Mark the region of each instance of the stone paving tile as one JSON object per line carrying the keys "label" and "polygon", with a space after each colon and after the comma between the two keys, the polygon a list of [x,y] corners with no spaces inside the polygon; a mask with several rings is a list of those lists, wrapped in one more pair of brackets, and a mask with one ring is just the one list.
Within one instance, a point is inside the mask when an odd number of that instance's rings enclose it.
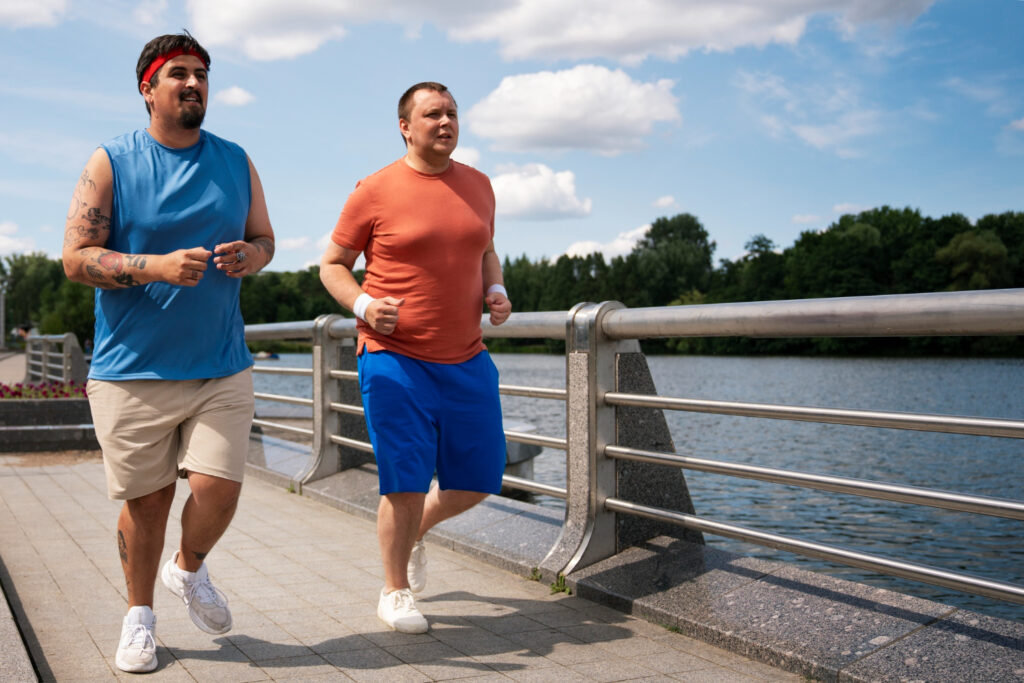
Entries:
{"label": "stone paving tile", "polygon": [[[209,559],[211,578],[230,599],[235,625],[231,633],[214,637],[194,627],[182,602],[157,583],[155,597],[159,667],[146,681],[355,681],[499,680],[552,681],[678,678],[682,680],[796,680],[770,677],[777,671],[574,596],[551,592],[548,587],[429,543],[431,581],[417,602],[433,627],[430,633],[413,635],[389,631],[375,616],[382,576],[374,524],[251,478],[246,484],[235,520]],[[127,595],[114,540],[119,504],[106,499],[101,463],[48,468],[3,467],[0,463],[0,552],[29,625],[29,644],[48,680],[140,680],[115,669],[113,662]],[[165,542],[165,560],[178,542],[180,508],[189,492],[184,484],[178,487]]]}
{"label": "stone paving tile", "polygon": [[569,668],[560,666],[540,669],[531,669],[517,672],[505,673],[509,678],[526,683],[552,683],[566,681],[582,681],[591,680]]}
{"label": "stone paving tile", "polygon": [[584,676],[589,680],[606,682],[630,680],[654,676],[657,673],[633,660],[604,660],[602,661],[577,665],[569,667],[575,672]]}
{"label": "stone paving tile", "polygon": [[274,680],[296,680],[304,678],[338,674],[337,668],[319,655],[312,654],[303,656],[266,660],[259,663],[260,669],[270,678]]}

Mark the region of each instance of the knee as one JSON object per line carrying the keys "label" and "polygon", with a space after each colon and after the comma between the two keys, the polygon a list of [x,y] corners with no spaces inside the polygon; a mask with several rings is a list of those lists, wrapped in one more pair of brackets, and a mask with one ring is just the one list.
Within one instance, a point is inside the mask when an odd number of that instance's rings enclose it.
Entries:
{"label": "knee", "polygon": [[126,501],[126,507],[129,513],[133,518],[142,522],[151,522],[166,519],[173,501],[176,486],[172,484],[167,487],[138,498]]}
{"label": "knee", "polygon": [[240,495],[241,483],[222,478],[190,473],[189,478],[192,495],[196,502],[203,506],[216,507],[222,509],[230,509],[237,505]]}
{"label": "knee", "polygon": [[460,490],[446,490],[438,492],[439,498],[443,506],[453,509],[466,510],[473,507],[484,500],[489,494],[480,492]]}

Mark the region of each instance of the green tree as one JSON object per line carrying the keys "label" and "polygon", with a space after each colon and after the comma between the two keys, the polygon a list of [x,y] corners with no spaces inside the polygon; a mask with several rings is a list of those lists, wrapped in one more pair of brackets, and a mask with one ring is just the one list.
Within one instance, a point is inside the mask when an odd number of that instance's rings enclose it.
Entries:
{"label": "green tree", "polygon": [[950,290],[968,290],[1007,287],[1012,283],[1012,277],[1009,259],[1009,251],[997,234],[993,230],[976,231],[972,230],[955,235],[948,244],[936,252],[935,257],[940,264],[948,267],[951,279]]}
{"label": "green tree", "polygon": [[48,294],[43,305],[44,312],[40,320],[40,331],[45,334],[62,334],[69,331],[75,334],[80,345],[84,346],[87,340],[93,339],[95,323],[94,313],[95,309],[95,291],[92,287],[65,279],[56,290]]}
{"label": "green tree", "polygon": [[65,279],[61,263],[50,259],[42,252],[27,254],[14,254],[4,257],[0,264],[0,278],[3,282],[6,293],[6,318],[8,326],[39,323],[44,313],[42,305],[44,296],[57,290]]}
{"label": "green tree", "polygon": [[631,265],[631,269],[642,272],[644,276],[641,286],[643,292],[644,305],[651,306],[666,305],[684,293],[696,288],[701,291],[706,291],[713,268],[712,257],[716,246],[699,220],[691,214],[685,213],[668,218],[663,217],[655,220],[646,234],[637,244],[627,259],[635,259],[636,263]]}

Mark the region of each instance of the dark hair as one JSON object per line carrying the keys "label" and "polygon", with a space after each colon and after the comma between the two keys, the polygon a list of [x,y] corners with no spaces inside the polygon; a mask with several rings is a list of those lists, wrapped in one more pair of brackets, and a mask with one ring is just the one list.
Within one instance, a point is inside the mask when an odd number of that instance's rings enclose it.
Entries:
{"label": "dark hair", "polygon": [[[186,29],[180,34],[169,34],[160,36],[149,41],[144,47],[141,53],[136,67],[137,81],[137,87],[141,87],[144,74],[155,59],[162,55],[176,49],[197,52],[208,69],[211,61],[207,51]],[[154,73],[150,80],[151,85],[156,86],[158,76]],[[149,105],[146,103],[147,112],[151,111]]]}
{"label": "dark hair", "polygon": [[[437,82],[420,82],[407,89],[400,98],[398,104],[398,115],[399,119],[408,121],[410,113],[410,107],[412,99],[415,93],[420,90],[430,90],[439,93],[448,95],[457,109],[457,103],[451,93],[445,85]],[[404,144],[408,144],[403,134],[402,138]]]}

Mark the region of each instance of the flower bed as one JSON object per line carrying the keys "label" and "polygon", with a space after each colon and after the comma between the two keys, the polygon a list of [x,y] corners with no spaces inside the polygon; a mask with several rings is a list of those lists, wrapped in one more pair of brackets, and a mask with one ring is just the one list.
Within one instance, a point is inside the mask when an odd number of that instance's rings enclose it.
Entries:
{"label": "flower bed", "polygon": [[83,398],[87,397],[85,384],[72,381],[68,382],[52,382],[28,383],[17,383],[13,385],[0,384],[0,399],[42,399]]}

